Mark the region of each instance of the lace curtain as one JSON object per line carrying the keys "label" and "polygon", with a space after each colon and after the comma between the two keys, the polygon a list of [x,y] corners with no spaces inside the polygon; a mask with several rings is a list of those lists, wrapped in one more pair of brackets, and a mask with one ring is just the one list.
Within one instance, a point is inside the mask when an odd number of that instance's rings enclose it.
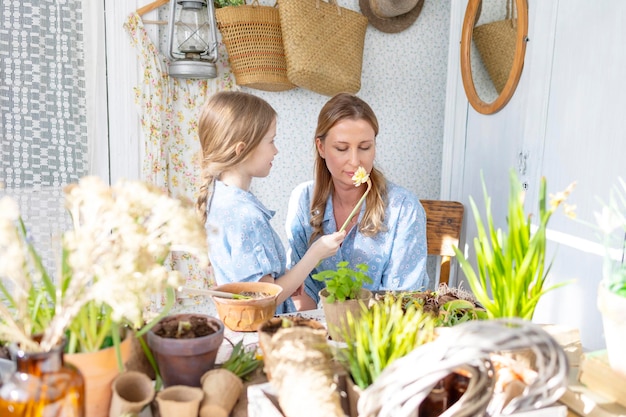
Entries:
{"label": "lace curtain", "polygon": [[88,149],[82,6],[82,0],[21,0],[17,1],[1,1],[0,9],[0,196],[9,195],[17,201],[32,238],[48,268],[53,268],[55,263],[52,254],[57,252],[60,233],[69,227],[69,221],[62,204],[62,188],[88,174]]}

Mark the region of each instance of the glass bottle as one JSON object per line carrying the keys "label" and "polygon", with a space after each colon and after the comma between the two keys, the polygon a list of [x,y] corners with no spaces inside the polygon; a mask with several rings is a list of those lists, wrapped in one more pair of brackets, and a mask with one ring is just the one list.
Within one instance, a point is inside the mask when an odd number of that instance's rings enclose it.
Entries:
{"label": "glass bottle", "polygon": [[445,378],[437,383],[420,405],[418,415],[421,417],[436,417],[443,413],[449,406],[449,393],[446,387],[446,381]]}
{"label": "glass bottle", "polygon": [[63,352],[63,344],[47,352],[26,352],[18,348],[12,348],[12,354],[17,370],[7,378],[0,387],[0,417],[85,417],[85,407],[84,380],[79,371],[71,365],[64,363]]}

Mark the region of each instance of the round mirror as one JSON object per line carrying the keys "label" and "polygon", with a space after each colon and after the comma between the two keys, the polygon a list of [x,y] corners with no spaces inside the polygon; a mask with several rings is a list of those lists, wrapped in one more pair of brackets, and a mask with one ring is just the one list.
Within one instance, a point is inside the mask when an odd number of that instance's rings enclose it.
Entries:
{"label": "round mirror", "polygon": [[461,75],[467,98],[474,109],[483,114],[492,114],[503,108],[511,98],[518,84],[523,67],[528,28],[528,15],[527,0],[469,0],[463,21],[461,44]]}

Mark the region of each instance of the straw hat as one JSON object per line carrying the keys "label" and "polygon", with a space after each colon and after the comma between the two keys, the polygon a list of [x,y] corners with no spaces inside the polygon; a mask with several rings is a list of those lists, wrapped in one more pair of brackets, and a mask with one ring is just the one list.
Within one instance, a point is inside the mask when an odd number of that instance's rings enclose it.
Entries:
{"label": "straw hat", "polygon": [[403,31],[413,24],[421,12],[423,6],[424,0],[359,0],[361,12],[368,18],[370,24],[382,32],[391,33],[397,33]]}

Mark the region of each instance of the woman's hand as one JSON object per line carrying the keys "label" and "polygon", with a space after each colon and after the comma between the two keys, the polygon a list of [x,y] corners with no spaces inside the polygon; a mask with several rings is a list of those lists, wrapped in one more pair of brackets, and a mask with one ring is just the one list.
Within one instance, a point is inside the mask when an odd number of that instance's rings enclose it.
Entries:
{"label": "woman's hand", "polygon": [[321,260],[334,255],[337,251],[344,239],[346,235],[346,231],[339,231],[328,235],[325,235],[316,240],[311,246],[310,250],[318,256],[320,261]]}

